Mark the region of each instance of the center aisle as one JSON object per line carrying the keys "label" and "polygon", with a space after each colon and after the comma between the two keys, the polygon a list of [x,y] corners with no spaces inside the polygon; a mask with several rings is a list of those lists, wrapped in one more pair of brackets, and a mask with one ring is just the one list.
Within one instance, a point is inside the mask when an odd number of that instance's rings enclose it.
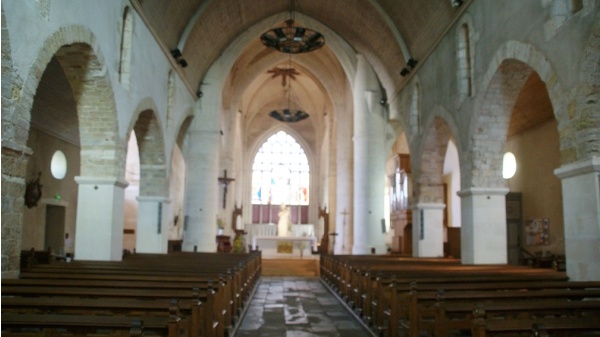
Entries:
{"label": "center aisle", "polygon": [[299,337],[328,336],[361,337],[372,336],[372,334],[362,326],[321,282],[319,278],[283,277],[262,277],[252,300],[234,337]]}

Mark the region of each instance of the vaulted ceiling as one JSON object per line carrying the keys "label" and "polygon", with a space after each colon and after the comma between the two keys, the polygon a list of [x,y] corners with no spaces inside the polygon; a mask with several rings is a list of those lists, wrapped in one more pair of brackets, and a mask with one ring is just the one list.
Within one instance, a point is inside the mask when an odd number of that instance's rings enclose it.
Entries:
{"label": "vaulted ceiling", "polygon": [[[298,108],[309,112],[311,118],[292,125],[313,147],[323,131],[325,116],[352,91],[341,50],[352,58],[357,54],[364,55],[376,71],[384,89],[391,95],[402,87],[409,78],[399,75],[409,59],[423,61],[472,0],[465,1],[462,6],[453,6],[451,0],[188,0],[167,1],[160,0],[131,0],[134,7],[150,29],[165,52],[178,49],[187,63],[187,67],[179,67],[178,71],[192,92],[199,90],[211,66],[218,60],[225,58],[233,59],[223,90],[223,109],[245,114],[250,138],[255,125],[263,129],[278,122],[267,117],[270,110],[282,107],[286,92],[281,85],[281,77],[273,77],[269,71],[278,68],[293,68],[300,73],[293,81],[292,100]],[[308,53],[290,56],[267,48],[260,42],[260,35],[268,29],[281,26],[290,17],[298,23],[321,32],[325,37],[326,44],[324,48]]]}
{"label": "vaulted ceiling", "polygon": [[[132,0],[136,8],[153,31],[160,43],[169,50],[180,49],[188,65],[183,71],[190,84],[195,87],[200,83],[210,67],[235,40],[251,28],[268,19],[272,26],[280,25],[285,19],[292,7],[294,12],[313,19],[337,34],[357,52],[364,54],[371,58],[371,62],[381,67],[398,70],[392,74],[390,81],[400,85],[403,79],[398,72],[406,65],[407,57],[422,61],[434,47],[440,38],[468,4],[466,3],[459,7],[453,7],[451,0],[254,0],[179,0],[175,1],[153,0]],[[253,47],[262,50],[266,47],[258,43]],[[249,53],[257,53],[257,50],[245,50]],[[259,39],[259,33],[254,38]]]}

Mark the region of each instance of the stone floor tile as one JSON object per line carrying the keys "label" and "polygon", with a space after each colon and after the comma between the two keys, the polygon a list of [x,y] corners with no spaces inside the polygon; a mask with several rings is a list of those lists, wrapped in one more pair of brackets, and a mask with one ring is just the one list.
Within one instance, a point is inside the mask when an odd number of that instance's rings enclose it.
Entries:
{"label": "stone floor tile", "polygon": [[337,299],[321,282],[319,278],[275,277],[263,277],[258,285],[253,298],[236,332],[235,337],[355,337],[368,337],[372,335]]}

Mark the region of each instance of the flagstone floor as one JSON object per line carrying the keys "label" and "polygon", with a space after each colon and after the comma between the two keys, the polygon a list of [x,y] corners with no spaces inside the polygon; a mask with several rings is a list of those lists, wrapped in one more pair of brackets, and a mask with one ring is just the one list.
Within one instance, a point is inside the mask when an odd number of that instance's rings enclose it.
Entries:
{"label": "flagstone floor", "polygon": [[236,332],[234,337],[303,337],[322,336],[333,337],[337,336],[350,337],[368,337],[373,336],[338,300],[321,282],[319,278],[281,277],[262,277],[254,296]]}

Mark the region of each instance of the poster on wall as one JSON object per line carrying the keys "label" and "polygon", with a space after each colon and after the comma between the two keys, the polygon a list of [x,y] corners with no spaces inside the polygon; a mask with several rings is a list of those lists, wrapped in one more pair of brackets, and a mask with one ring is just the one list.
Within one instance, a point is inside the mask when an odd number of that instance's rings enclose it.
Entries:
{"label": "poster on wall", "polygon": [[536,245],[547,245],[549,242],[549,218],[544,218],[542,219],[535,219],[527,220],[525,224],[526,238],[526,244],[531,246]]}

